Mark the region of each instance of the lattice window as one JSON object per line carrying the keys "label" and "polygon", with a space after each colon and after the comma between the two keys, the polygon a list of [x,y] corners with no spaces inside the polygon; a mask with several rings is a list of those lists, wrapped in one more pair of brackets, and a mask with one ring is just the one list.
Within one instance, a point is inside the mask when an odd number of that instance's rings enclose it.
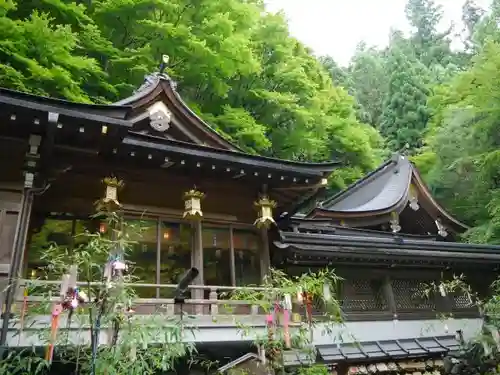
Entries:
{"label": "lattice window", "polygon": [[409,279],[393,279],[391,282],[397,310],[430,310],[435,309],[435,304],[432,298],[428,298],[423,295],[425,281]]}
{"label": "lattice window", "polygon": [[345,311],[379,311],[388,307],[382,293],[381,283],[373,280],[363,279],[357,279],[355,280],[346,280],[343,284],[343,293],[342,306]]}
{"label": "lattice window", "polygon": [[470,298],[467,294],[457,292],[450,296],[453,310],[454,309],[468,309],[473,307],[474,306]]}

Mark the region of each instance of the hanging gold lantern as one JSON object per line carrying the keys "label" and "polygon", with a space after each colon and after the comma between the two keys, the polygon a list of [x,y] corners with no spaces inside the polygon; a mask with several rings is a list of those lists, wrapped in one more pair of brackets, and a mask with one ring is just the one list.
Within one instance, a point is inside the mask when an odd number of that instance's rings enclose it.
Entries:
{"label": "hanging gold lantern", "polygon": [[183,214],[183,218],[186,218],[190,220],[198,220],[202,218],[203,214],[201,208],[201,201],[205,196],[205,194],[195,189],[191,189],[191,190],[185,193],[184,195],[185,209]]}
{"label": "hanging gold lantern", "polygon": [[258,210],[258,217],[253,224],[258,228],[269,228],[271,224],[276,224],[272,214],[272,209],[276,208],[277,205],[275,201],[271,200],[266,196],[264,196],[254,203],[254,205]]}
{"label": "hanging gold lantern", "polygon": [[113,211],[121,207],[121,205],[118,200],[117,196],[118,190],[124,186],[123,181],[119,180],[114,177],[106,177],[103,181],[106,186],[105,195],[99,202],[100,209],[106,209],[109,211]]}

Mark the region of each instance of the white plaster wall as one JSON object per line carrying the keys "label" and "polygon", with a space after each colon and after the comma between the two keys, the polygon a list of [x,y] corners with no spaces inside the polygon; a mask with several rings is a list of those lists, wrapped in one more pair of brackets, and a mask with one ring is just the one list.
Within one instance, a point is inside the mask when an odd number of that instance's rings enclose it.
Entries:
{"label": "white plaster wall", "polygon": [[[313,330],[313,341],[315,345],[360,341],[379,341],[455,334],[457,330],[462,330],[465,340],[471,339],[478,334],[481,326],[481,319],[450,319],[445,321],[433,320],[382,321],[348,322],[341,326],[335,326],[330,334],[325,333],[325,326],[319,325]],[[266,330],[263,317],[243,317],[233,318],[226,316],[217,321],[208,316],[201,316],[189,321],[193,325],[193,329],[187,329],[184,334],[186,342],[226,342],[253,341],[255,337],[265,334]],[[27,322],[26,327],[30,327],[21,332],[17,324],[13,324],[8,336],[8,342],[10,346],[26,346],[39,345],[47,341],[39,339],[37,332],[40,328],[49,326],[50,317],[46,316],[35,317],[33,322]],[[69,342],[89,343],[89,336],[88,330],[70,329]],[[245,336],[236,326],[235,321],[246,326],[253,326],[250,335]],[[108,342],[108,331],[104,327],[101,331],[100,343],[104,344]],[[66,334],[66,323],[63,316],[60,323],[59,337]]]}

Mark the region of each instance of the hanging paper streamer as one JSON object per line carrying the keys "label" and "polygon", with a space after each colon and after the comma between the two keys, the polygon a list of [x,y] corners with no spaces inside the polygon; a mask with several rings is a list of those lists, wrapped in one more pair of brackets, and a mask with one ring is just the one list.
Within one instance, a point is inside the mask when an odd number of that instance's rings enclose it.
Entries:
{"label": "hanging paper streamer", "polygon": [[284,296],[283,309],[283,323],[284,335],[285,347],[289,349],[290,347],[291,349],[291,339],[289,329],[290,314],[292,309],[292,302],[291,297],[288,293]]}
{"label": "hanging paper streamer", "polygon": [[305,305],[306,313],[306,317],[308,322],[309,328],[309,339],[311,343],[313,340],[312,313],[313,315],[312,308],[312,295],[306,292],[305,291],[303,296],[306,303]]}
{"label": "hanging paper streamer", "polygon": [[23,305],[21,313],[20,321],[20,325],[21,331],[24,327],[24,321],[27,310],[28,296],[28,288],[27,285],[24,289],[23,298]]}
{"label": "hanging paper streamer", "polygon": [[20,331],[18,335],[18,345],[20,345],[22,333],[24,326],[24,321],[27,310],[28,296],[28,287],[26,286],[24,287],[23,298],[23,304],[21,312],[20,321]]}
{"label": "hanging paper streamer", "polygon": [[439,290],[442,297],[446,297],[446,293],[445,286],[442,284],[439,285]]}
{"label": "hanging paper streamer", "polygon": [[77,284],[78,269],[76,265],[71,265],[69,271],[69,278],[68,283],[69,283],[68,287],[73,289],[76,288]]}
{"label": "hanging paper streamer", "polygon": [[68,274],[66,274],[62,276],[62,279],[60,293],[61,298],[65,298],[65,297],[70,286],[69,282],[70,280],[70,275]]}
{"label": "hanging paper streamer", "polygon": [[60,295],[61,301],[53,306],[51,321],[51,337],[49,345],[46,352],[46,360],[51,362],[53,357],[54,347],[56,342],[60,316],[62,312],[66,310],[69,311],[68,320],[68,324],[74,310],[83,303],[88,302],[88,298],[84,292],[79,290],[77,286],[77,265],[72,265],[69,270],[69,274],[64,274],[61,281]]}
{"label": "hanging paper streamer", "polygon": [[323,286],[323,296],[325,301],[330,301],[332,298],[330,287],[326,282]]}
{"label": "hanging paper streamer", "polygon": [[61,305],[62,304],[55,304],[53,307],[52,313],[51,324],[51,333],[50,342],[46,352],[46,356],[45,359],[49,362],[51,363],[53,358],[54,348],[56,341],[60,315],[63,309]]}
{"label": "hanging paper streamer", "polygon": [[[273,330],[274,320],[273,311],[272,309],[270,313],[266,315],[266,323],[268,335],[268,340],[271,342],[274,338]],[[264,346],[261,346],[261,356],[263,359],[263,363],[265,363],[266,357],[266,351]]]}
{"label": "hanging paper streamer", "polygon": [[312,324],[312,297],[309,293],[305,292],[304,293],[304,299],[306,302],[306,313],[309,324]]}
{"label": "hanging paper streamer", "polygon": [[304,303],[303,302],[303,292],[301,288],[299,288],[297,292],[297,302],[300,304]]}

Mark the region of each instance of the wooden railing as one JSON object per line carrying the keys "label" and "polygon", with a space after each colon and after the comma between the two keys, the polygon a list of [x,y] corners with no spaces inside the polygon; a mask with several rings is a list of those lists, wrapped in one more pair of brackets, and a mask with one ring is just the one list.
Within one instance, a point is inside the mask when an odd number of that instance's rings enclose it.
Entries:
{"label": "wooden railing", "polygon": [[[156,290],[156,296],[170,294],[170,298],[157,297],[151,298],[136,298],[133,302],[133,310],[139,314],[153,314],[159,312],[169,315],[173,315],[181,313],[217,317],[238,315],[259,316],[265,315],[266,311],[261,308],[258,301],[251,301],[239,300],[231,298],[232,293],[248,290],[257,291],[263,291],[267,288],[254,286],[240,287],[208,285],[204,286],[196,285],[189,286],[191,298],[186,298],[181,305],[174,302],[173,293],[178,285],[172,284],[124,283],[125,286],[134,288],[140,296],[140,290],[146,288]],[[35,280],[22,279],[19,283],[19,289],[15,300],[16,304],[15,311],[20,311],[26,300],[28,307],[42,303],[59,301],[58,292],[60,281]],[[396,315],[388,308],[361,311],[344,308],[343,317],[348,320],[391,320]],[[438,317],[440,312],[434,309],[420,310],[409,313],[404,311],[397,315],[399,319],[430,319]],[[298,322],[304,319],[305,313],[305,307],[293,304],[293,320]],[[83,289],[102,286],[101,282],[78,282],[78,286]],[[37,287],[53,290],[53,297],[49,299],[45,296],[36,293]],[[473,316],[477,314],[477,309],[472,308],[461,310],[461,317]],[[24,292],[26,287],[34,292],[25,297]],[[314,315],[322,315],[321,309],[313,309]],[[258,319],[264,322],[264,317]]]}
{"label": "wooden railing", "polygon": [[[252,291],[267,290],[262,287],[254,287],[208,286],[191,285],[187,288],[191,293],[192,298],[186,298],[182,304],[176,304],[173,297],[169,298],[156,297],[152,298],[144,298],[138,297],[133,300],[133,308],[136,313],[143,314],[150,314],[160,310],[168,315],[179,314],[181,311],[188,314],[205,315],[262,315],[266,312],[259,308],[259,303],[229,298],[232,293],[251,289]],[[60,281],[37,280],[28,280],[24,279],[19,281],[19,287],[15,301],[18,307],[26,301],[28,305],[39,304],[43,302],[57,302],[61,299],[56,295],[60,285]],[[130,283],[124,283],[123,286],[134,288],[139,296],[141,288],[156,289],[158,295],[163,294],[159,291],[167,290],[172,296],[178,285],[172,284]],[[102,287],[102,282],[77,282],[78,287],[85,291],[89,288]],[[37,287],[53,290],[52,297],[48,298],[36,292]],[[35,291],[30,293],[25,297],[24,292],[26,288]]]}

